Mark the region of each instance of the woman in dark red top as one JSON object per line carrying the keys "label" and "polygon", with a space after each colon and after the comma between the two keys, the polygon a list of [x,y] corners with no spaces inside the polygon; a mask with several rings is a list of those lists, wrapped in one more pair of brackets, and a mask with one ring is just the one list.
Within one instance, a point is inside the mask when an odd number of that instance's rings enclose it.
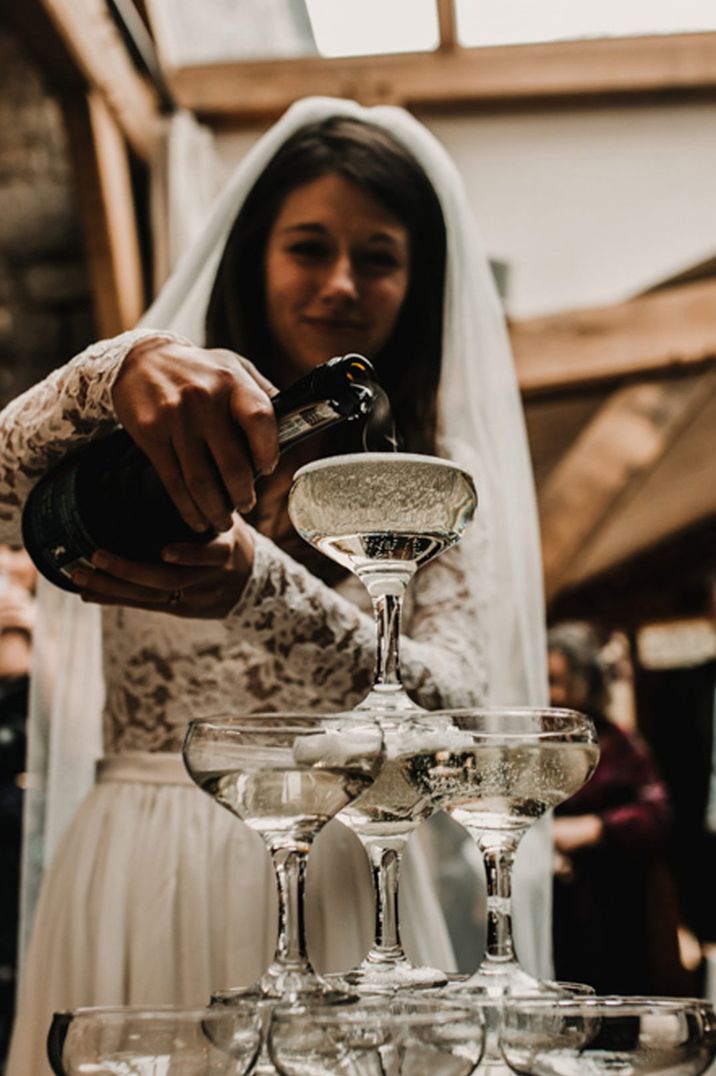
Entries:
{"label": "woman in dark red top", "polygon": [[600,762],[591,781],[555,812],[554,948],[556,977],[562,980],[587,982],[600,993],[649,993],[659,989],[650,942],[649,889],[669,831],[670,809],[666,787],[658,774],[646,745],[636,736],[620,728],[606,717],[607,675],[601,659],[598,637],[588,624],[567,623],[550,630],[548,642],[551,703],[586,711],[594,718],[601,746]]}

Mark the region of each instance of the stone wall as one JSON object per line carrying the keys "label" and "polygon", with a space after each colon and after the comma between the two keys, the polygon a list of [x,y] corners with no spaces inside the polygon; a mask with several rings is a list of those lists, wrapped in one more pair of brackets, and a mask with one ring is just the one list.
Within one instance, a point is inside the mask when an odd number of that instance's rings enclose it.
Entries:
{"label": "stone wall", "polygon": [[76,353],[96,336],[73,188],[73,179],[64,127],[57,101],[43,84],[42,76],[9,31],[0,26],[0,406]]}

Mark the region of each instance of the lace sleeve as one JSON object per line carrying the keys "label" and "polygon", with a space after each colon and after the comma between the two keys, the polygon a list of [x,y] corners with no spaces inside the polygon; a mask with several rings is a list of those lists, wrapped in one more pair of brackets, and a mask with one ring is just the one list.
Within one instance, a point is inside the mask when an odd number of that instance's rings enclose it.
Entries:
{"label": "lace sleeve", "polygon": [[139,340],[151,336],[177,339],[174,334],[142,329],[124,333],[112,339],[97,342],[14,400],[0,414],[0,541],[19,546],[21,510],[30,491],[41,475],[71,449],[113,428],[116,424],[111,395],[111,390],[124,357]]}
{"label": "lace sleeve", "polygon": [[[240,601],[229,616],[226,628],[245,641],[258,645],[273,656],[276,675],[287,681],[311,681],[328,707],[341,708],[361,700],[371,685],[375,655],[375,628],[372,618],[327,586],[262,535],[256,533],[254,569]],[[406,634],[401,641],[401,666],[405,687],[419,704],[432,708],[478,704],[484,697],[485,677],[476,622],[457,549],[424,568],[416,577],[414,611]]]}
{"label": "lace sleeve", "polygon": [[486,701],[488,681],[482,610],[476,607],[472,588],[468,586],[463,551],[459,545],[432,562],[417,574],[412,584],[414,599],[412,614],[407,625],[410,637],[401,651],[401,666],[403,678],[415,700],[428,709],[483,705]]}

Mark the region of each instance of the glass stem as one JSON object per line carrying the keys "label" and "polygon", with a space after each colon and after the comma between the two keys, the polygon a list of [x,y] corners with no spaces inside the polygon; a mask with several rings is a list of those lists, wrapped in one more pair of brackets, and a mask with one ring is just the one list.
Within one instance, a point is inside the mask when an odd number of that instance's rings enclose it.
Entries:
{"label": "glass stem", "polygon": [[366,843],[371,865],[376,896],[375,938],[372,951],[384,957],[394,958],[403,954],[399,926],[398,903],[398,882],[400,870],[401,853],[393,848],[386,848],[371,842]]}
{"label": "glass stem", "polygon": [[291,969],[309,968],[306,943],[304,904],[303,898],[308,850],[278,847],[271,850],[278,888],[278,932],[277,945],[274,959],[277,964]]}
{"label": "glass stem", "polygon": [[402,689],[399,658],[399,643],[403,592],[372,596],[372,601],[376,625],[377,635],[376,666],[375,671],[374,686],[381,685],[389,688]]}
{"label": "glass stem", "polygon": [[370,579],[360,576],[371,597],[376,627],[376,660],[372,687],[367,696],[356,706],[356,710],[378,710],[409,712],[421,712],[422,708],[412,701],[403,686],[400,672],[399,649],[402,603],[407,583],[401,576],[382,575],[380,579]]}
{"label": "glass stem", "polygon": [[515,961],[513,942],[511,912],[511,893],[513,862],[519,840],[507,834],[486,834],[482,832],[478,837],[478,843],[482,853],[486,871],[487,891],[487,936],[485,959],[488,964],[504,964]]}

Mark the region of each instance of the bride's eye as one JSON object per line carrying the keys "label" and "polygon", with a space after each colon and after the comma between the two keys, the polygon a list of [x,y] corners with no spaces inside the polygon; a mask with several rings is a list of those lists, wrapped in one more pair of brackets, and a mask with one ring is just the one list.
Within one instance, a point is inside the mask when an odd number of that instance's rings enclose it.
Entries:
{"label": "bride's eye", "polygon": [[358,258],[359,263],[368,270],[380,271],[394,269],[400,267],[402,263],[396,254],[390,250],[382,249],[364,251]]}
{"label": "bride's eye", "polygon": [[288,248],[289,253],[306,260],[319,260],[323,258],[327,255],[327,247],[320,242],[313,240],[303,240],[299,242],[291,244]]}

